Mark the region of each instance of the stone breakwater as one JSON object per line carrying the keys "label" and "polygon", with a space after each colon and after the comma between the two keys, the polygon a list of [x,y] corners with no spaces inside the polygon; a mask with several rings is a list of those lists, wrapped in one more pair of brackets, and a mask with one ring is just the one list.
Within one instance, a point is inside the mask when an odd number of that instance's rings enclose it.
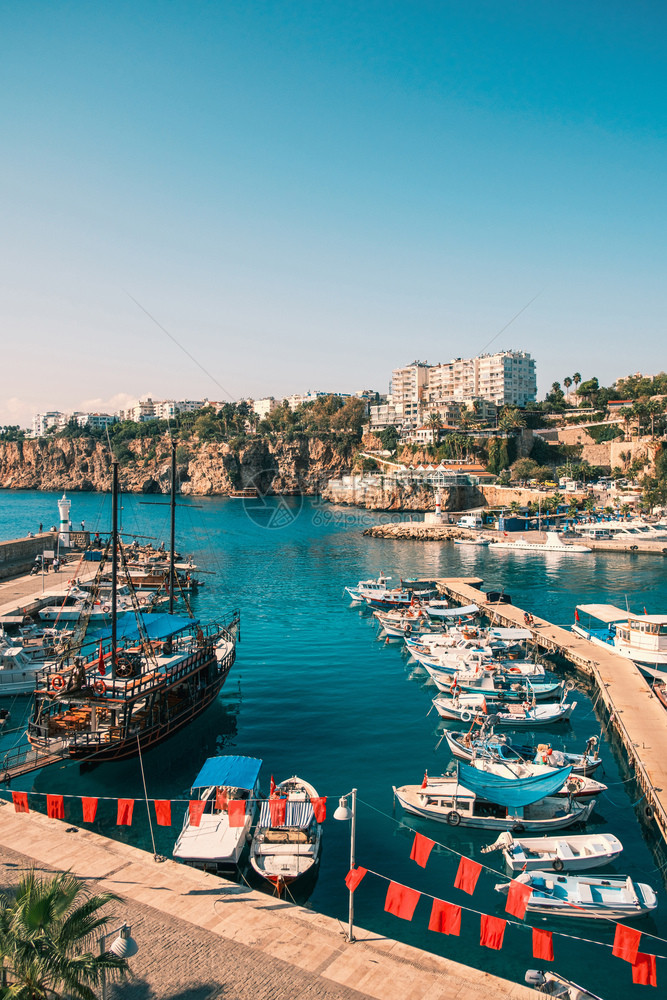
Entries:
{"label": "stone breakwater", "polygon": [[[177,454],[178,473],[182,493],[194,495],[227,495],[234,489],[254,487],[263,493],[289,493],[318,494],[329,479],[349,473],[352,459],[351,453],[330,442],[300,436],[291,440],[252,438],[236,447],[223,443],[200,442],[194,438],[179,443]],[[109,491],[113,456],[106,442],[86,437],[39,439],[16,442],[0,442],[0,489],[18,489],[84,491]],[[120,461],[121,488],[126,492],[147,493],[167,493],[170,485],[170,443],[167,435],[160,438],[140,438],[121,443],[124,451]]]}
{"label": "stone breakwater", "polygon": [[427,525],[421,522],[417,523],[411,522],[376,525],[365,530],[363,534],[370,537],[429,541],[445,541],[457,539],[468,539],[476,537],[479,532],[474,532],[451,525]]}

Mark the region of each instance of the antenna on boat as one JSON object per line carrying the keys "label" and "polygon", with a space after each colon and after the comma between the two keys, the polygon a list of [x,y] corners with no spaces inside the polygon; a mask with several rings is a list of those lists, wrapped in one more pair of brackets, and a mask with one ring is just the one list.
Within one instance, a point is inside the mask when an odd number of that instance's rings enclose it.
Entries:
{"label": "antenna on boat", "polygon": [[117,550],[118,542],[118,462],[114,460],[112,468],[112,568],[111,595],[111,676],[112,680],[116,679],[117,633],[117,568],[118,554]]}
{"label": "antenna on boat", "polygon": [[169,571],[169,615],[173,614],[174,610],[175,570],[175,519],[176,497],[176,441],[172,436],[171,445],[172,450],[171,457],[171,486],[170,507],[171,511],[170,524],[170,548]]}

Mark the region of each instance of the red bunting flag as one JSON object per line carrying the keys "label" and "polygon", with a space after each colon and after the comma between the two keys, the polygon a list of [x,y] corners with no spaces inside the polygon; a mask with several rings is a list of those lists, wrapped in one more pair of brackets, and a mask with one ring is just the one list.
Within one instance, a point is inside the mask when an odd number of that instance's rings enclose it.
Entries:
{"label": "red bunting flag", "polygon": [[474,893],[478,878],[482,870],[482,865],[466,857],[461,857],[454,885],[457,888],[471,895]]}
{"label": "red bunting flag", "polygon": [[390,882],[386,897],[384,910],[396,916],[406,920],[412,920],[415,909],[421,894],[417,891],[394,882]]}
{"label": "red bunting flag", "polygon": [[641,935],[641,931],[617,923],[616,928],[612,954],[632,964],[636,962]]}
{"label": "red bunting flag", "polygon": [[482,711],[484,715],[488,714],[488,709],[485,697],[483,697],[482,706]]}
{"label": "red bunting flag", "polygon": [[100,675],[104,675],[106,673],[105,660],[105,656],[104,658],[102,639],[100,642],[99,653],[98,668]]}
{"label": "red bunting flag", "polygon": [[27,813],[29,812],[28,803],[28,797],[27,792],[12,791],[12,799],[16,812],[19,813],[23,812]]}
{"label": "red bunting flag", "polygon": [[576,607],[574,613],[575,621],[577,622],[581,621],[580,620],[577,608]]}
{"label": "red bunting flag", "polygon": [[228,802],[229,827],[243,827],[245,824],[245,810],[246,804],[244,799],[235,799]]}
{"label": "red bunting flag", "polygon": [[189,816],[190,826],[199,827],[206,804],[206,800],[201,799],[197,800],[189,800]]}
{"label": "red bunting flag", "polygon": [[285,825],[286,811],[286,806],[287,802],[286,798],[280,798],[274,797],[269,799],[269,807],[272,827],[277,827]]}
{"label": "red bunting flag", "polygon": [[364,877],[367,873],[367,869],[361,867],[356,868],[351,868],[345,878],[345,882],[350,892],[354,892]]}
{"label": "red bunting flag", "polygon": [[635,962],[632,966],[632,980],[634,984],[647,985],[657,987],[656,960],[656,956],[643,953],[638,953]]}
{"label": "red bunting flag", "polygon": [[321,797],[311,797],[311,805],[312,805],[315,817],[317,823],[323,823],[326,819],[326,806],[327,796]]}
{"label": "red bunting flag", "polygon": [[429,924],[429,930],[435,931],[449,935],[460,935],[461,923],[461,907],[455,905],[439,899],[434,899],[433,902]]}
{"label": "red bunting flag", "polygon": [[216,790],[215,811],[226,811],[228,804],[228,794],[226,788],[222,788],[218,787]]}
{"label": "red bunting flag", "polygon": [[47,813],[48,817],[62,820],[65,818],[64,809],[64,800],[63,795],[47,794],[46,798],[47,802]]}
{"label": "red bunting flag", "polygon": [[90,823],[95,821],[98,803],[98,799],[94,797],[82,797],[83,822]]}
{"label": "red bunting flag", "polygon": [[506,923],[504,919],[499,918],[489,915],[484,914],[481,916],[480,939],[480,945],[499,951],[502,947]]}
{"label": "red bunting flag", "polygon": [[426,769],[425,771],[422,783],[421,788],[424,789],[427,787],[428,783],[428,773]]}
{"label": "red bunting flag", "polygon": [[118,799],[117,808],[117,825],[132,825],[132,820],[134,801],[133,799]]}
{"label": "red bunting flag", "polygon": [[156,816],[157,825],[162,826],[171,826],[171,800],[154,800],[154,804]]}
{"label": "red bunting flag", "polygon": [[272,773],[270,780],[270,793],[269,791],[270,796],[273,796],[276,790],[276,785],[275,783],[273,774]]}
{"label": "red bunting flag", "polygon": [[528,901],[532,893],[531,886],[516,880],[512,880],[509,885],[507,900],[505,910],[510,914],[515,916],[520,919],[524,918]]}
{"label": "red bunting flag", "polygon": [[410,859],[414,861],[423,868],[425,868],[432,849],[435,845],[435,842],[425,837],[416,831],[410,855]]}
{"label": "red bunting flag", "polygon": [[534,958],[546,961],[554,961],[552,932],[536,928],[533,928],[532,934],[533,954]]}

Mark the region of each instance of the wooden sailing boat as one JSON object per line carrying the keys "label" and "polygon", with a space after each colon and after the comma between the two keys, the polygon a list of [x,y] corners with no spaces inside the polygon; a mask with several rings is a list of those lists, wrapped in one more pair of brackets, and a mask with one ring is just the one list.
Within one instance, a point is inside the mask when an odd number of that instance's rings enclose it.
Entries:
{"label": "wooden sailing boat", "polygon": [[234,662],[240,617],[235,610],[224,623],[201,624],[197,619],[173,615],[174,580],[175,443],[172,447],[170,594],[169,614],[144,616],[138,614],[132,628],[120,621],[117,612],[116,591],[120,544],[118,533],[118,465],[113,463],[111,629],[110,635],[102,638],[98,649],[86,656],[71,650],[65,658],[46,666],[37,676],[33,713],[28,726],[28,738],[33,748],[43,753],[71,759],[123,760],[166,739],[199,716],[215,700]]}

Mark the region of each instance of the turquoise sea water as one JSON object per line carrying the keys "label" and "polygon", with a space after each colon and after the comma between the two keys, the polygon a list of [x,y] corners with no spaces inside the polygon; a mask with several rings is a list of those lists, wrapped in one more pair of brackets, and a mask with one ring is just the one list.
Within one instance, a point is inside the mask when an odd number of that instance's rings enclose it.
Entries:
{"label": "turquoise sea water", "polygon": [[[264,786],[298,772],[329,797],[329,818],[340,795],[358,787],[357,864],[429,894],[502,917],[505,900],[492,889],[502,877],[484,872],[472,898],[452,887],[459,859],[444,849],[434,851],[424,871],[409,859],[413,828],[451,848],[502,870],[500,854],[480,856],[479,847],[496,839],[492,832],[458,830],[404,816],[393,804],[392,786],[421,781],[425,769],[437,774],[450,760],[446,744],[435,750],[443,726],[429,710],[434,689],[410,666],[399,642],[378,641],[373,619],[345,599],[343,586],[385,571],[394,577],[478,575],[489,589],[505,589],[516,603],[559,624],[571,623],[574,605],[581,601],[607,601],[656,612],[667,609],[667,585],[663,558],[622,554],[536,558],[529,553],[497,553],[454,545],[370,539],[361,531],[384,517],[299,499],[247,505],[238,499],[180,499],[178,546],[212,572],[192,607],[205,620],[238,605],[242,614],[242,636],[237,661],[216,705],[187,730],[143,757],[149,798],[187,798],[189,784],[204,758],[221,751],[262,757]],[[526,969],[541,965],[532,955],[530,931],[508,925],[502,952],[479,947],[479,916],[464,911],[461,938],[448,938],[427,930],[431,901],[422,897],[411,923],[383,913],[387,882],[369,873],[355,895],[357,924],[521,982]],[[603,741],[604,774],[596,773],[610,788],[599,800],[589,829],[616,833],[626,848],[617,865],[601,870],[647,882],[660,892],[657,916],[635,922],[637,927],[667,939],[666,856],[649,825],[640,825],[643,810],[620,746]],[[12,786],[30,791],[141,798],[143,793],[138,760],[81,771],[77,765],[49,768]],[[555,968],[610,1000],[641,993],[631,982],[630,967],[600,946],[554,937]],[[349,860],[349,827],[327,819],[321,868],[309,905],[346,923],[348,895],[343,881]],[[0,539],[14,538],[57,521],[56,494],[5,491],[0,494]],[[578,679],[577,707],[571,723],[535,732],[536,737],[577,750],[603,726],[585,683]],[[122,497],[124,530],[168,540],[168,509],[159,498]],[[132,828],[115,827],[115,803],[101,802],[95,830],[151,849],[145,805],[137,801]],[[110,499],[98,494],[73,494],[71,517],[76,527],[83,518],[91,531],[109,528]],[[609,943],[614,929],[597,922],[536,920],[535,925]],[[173,828],[155,828],[157,851],[168,856],[181,823],[182,807],[176,806]],[[640,950],[667,956],[667,945],[644,937]],[[12,706],[12,727],[28,709],[26,698]],[[80,805],[75,800],[66,806],[69,821],[80,823]],[[658,977],[664,987],[667,961],[658,961]],[[18,734],[4,735],[0,750],[12,745]],[[44,809],[44,798],[33,797],[33,807]]]}

